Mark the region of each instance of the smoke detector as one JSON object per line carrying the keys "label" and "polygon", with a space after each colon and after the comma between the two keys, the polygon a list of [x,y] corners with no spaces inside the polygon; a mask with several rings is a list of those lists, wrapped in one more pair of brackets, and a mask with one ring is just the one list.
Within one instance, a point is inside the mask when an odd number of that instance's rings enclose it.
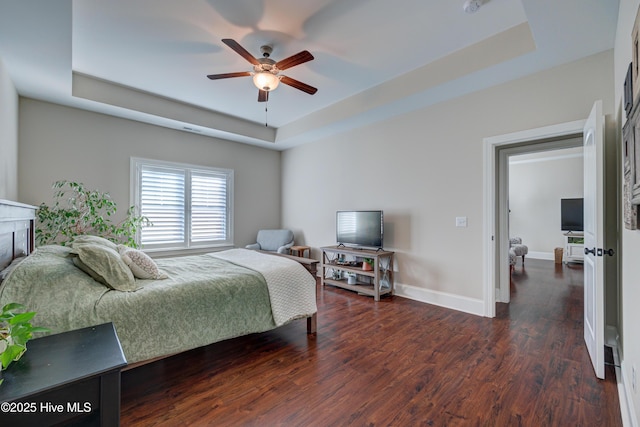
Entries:
{"label": "smoke detector", "polygon": [[466,0],[463,6],[464,11],[470,14],[474,13],[478,11],[482,5],[483,1],[481,0]]}

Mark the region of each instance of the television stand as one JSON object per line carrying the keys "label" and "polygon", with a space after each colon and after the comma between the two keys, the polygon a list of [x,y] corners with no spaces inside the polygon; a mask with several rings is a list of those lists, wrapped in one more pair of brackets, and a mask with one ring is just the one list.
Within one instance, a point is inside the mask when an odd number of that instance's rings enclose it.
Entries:
{"label": "television stand", "polygon": [[[366,295],[373,296],[375,301],[379,301],[382,295],[394,295],[394,252],[381,250],[373,250],[352,248],[342,245],[322,247],[321,274],[321,286],[323,287],[327,284],[354,291]],[[364,270],[362,266],[364,259],[373,260],[372,270]],[[356,258],[354,262],[343,262],[339,260],[345,255]],[[350,283],[349,276],[355,276]]]}
{"label": "television stand", "polygon": [[565,263],[572,262],[584,262],[584,232],[564,232],[565,240],[564,261]]}

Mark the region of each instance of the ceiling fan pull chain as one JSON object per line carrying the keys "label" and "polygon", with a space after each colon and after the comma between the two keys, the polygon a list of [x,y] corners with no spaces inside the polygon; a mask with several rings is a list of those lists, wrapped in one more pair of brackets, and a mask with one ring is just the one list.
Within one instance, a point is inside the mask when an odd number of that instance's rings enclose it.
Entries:
{"label": "ceiling fan pull chain", "polygon": [[268,102],[269,101],[265,102],[265,127],[268,127]]}

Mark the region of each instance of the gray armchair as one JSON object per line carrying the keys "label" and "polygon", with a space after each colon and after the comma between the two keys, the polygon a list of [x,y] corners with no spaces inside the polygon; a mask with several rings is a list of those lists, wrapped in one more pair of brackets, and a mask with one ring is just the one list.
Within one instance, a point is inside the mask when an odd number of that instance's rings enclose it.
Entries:
{"label": "gray armchair", "polygon": [[509,260],[512,271],[516,262],[516,257],[522,257],[522,265],[524,266],[525,257],[528,253],[528,246],[522,244],[522,239],[519,237],[514,237],[510,239]]}
{"label": "gray armchair", "polygon": [[246,246],[247,249],[261,250],[275,252],[283,254],[289,254],[289,248],[293,246],[294,242],[294,236],[292,230],[282,229],[275,229],[273,230],[259,230],[257,236],[257,242]]}

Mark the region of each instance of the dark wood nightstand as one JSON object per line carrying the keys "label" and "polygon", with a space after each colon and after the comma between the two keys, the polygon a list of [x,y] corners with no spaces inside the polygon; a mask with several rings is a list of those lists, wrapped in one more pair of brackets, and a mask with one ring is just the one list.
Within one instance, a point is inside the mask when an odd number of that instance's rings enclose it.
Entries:
{"label": "dark wood nightstand", "polygon": [[14,362],[2,374],[4,381],[0,388],[0,425],[30,425],[47,426],[62,423],[66,425],[89,425],[118,426],[120,421],[120,371],[127,364],[112,322],[100,325],[34,339],[27,343],[28,350],[18,362]]}

